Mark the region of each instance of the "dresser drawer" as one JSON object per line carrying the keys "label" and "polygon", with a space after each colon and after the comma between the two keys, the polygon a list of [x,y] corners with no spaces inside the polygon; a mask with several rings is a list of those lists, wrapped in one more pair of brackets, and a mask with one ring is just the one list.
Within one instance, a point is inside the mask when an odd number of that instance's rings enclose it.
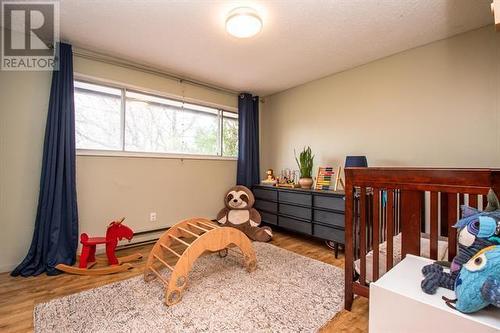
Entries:
{"label": "dresser drawer", "polygon": [[256,198],[274,201],[277,201],[277,192],[276,190],[268,189],[255,188],[253,191],[253,193]]}
{"label": "dresser drawer", "polygon": [[315,195],[314,198],[314,204],[313,202],[314,207],[329,209],[337,210],[341,211],[345,211],[345,202],[344,197],[326,196],[319,195]]}
{"label": "dresser drawer", "polygon": [[279,196],[279,200],[280,202],[284,202],[298,204],[304,205],[311,206],[312,200],[312,196],[308,194],[280,191]]}
{"label": "dresser drawer", "polygon": [[314,224],[313,229],[314,227],[313,235],[320,238],[328,240],[330,240],[343,244],[345,244],[345,234],[344,230],[341,230],[316,224]]}
{"label": "dresser drawer", "polygon": [[294,206],[286,204],[279,204],[279,213],[284,214],[308,220],[311,220],[312,216],[312,210],[309,208]]}
{"label": "dresser drawer", "polygon": [[278,223],[279,226],[288,229],[311,235],[312,231],[312,224],[310,223],[297,220],[290,218],[279,216]]}
{"label": "dresser drawer", "polygon": [[260,200],[256,200],[254,207],[258,210],[264,210],[270,212],[277,212],[277,203],[273,202]]}
{"label": "dresser drawer", "polygon": [[262,211],[259,213],[261,214],[262,222],[264,222],[270,224],[277,225],[277,215],[269,213]]}
{"label": "dresser drawer", "polygon": [[337,213],[324,211],[320,210],[314,210],[314,221],[321,222],[321,223],[335,226],[339,227],[344,228],[345,224],[345,218],[344,214]]}

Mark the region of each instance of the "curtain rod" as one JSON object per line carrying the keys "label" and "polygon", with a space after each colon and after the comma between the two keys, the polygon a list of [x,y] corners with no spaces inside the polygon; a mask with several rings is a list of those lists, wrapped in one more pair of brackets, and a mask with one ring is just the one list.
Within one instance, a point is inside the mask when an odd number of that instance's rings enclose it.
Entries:
{"label": "curtain rod", "polygon": [[239,92],[194,80],[176,75],[145,65],[140,64],[135,62],[100,53],[82,48],[77,47],[73,49],[73,54],[78,57],[86,59],[93,60],[109,64],[140,71],[147,73],[165,77],[169,79],[178,81],[180,83],[184,83],[205,88],[230,95],[238,96]]}

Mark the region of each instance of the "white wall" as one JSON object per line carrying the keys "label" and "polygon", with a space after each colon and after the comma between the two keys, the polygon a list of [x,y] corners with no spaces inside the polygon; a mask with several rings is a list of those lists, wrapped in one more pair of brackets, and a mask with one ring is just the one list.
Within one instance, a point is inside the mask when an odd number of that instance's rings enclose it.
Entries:
{"label": "white wall", "polygon": [[[107,222],[111,219],[122,216],[127,216],[127,224],[137,231],[151,230],[171,225],[181,219],[193,216],[214,217],[223,204],[222,200],[225,190],[236,182],[236,161],[116,157],[90,156],[77,156],[77,190],[79,209],[80,231],[97,235],[104,234]],[[0,148],[0,225],[0,271],[10,270],[24,258],[31,242],[38,198],[43,142],[50,89],[51,72],[0,72]],[[171,95],[183,96],[233,108],[237,107],[237,96],[186,84],[159,76],[82,58],[74,57],[74,69],[77,73],[113,81],[120,82]],[[157,222],[149,222],[149,212],[157,212]]]}
{"label": "white wall", "polygon": [[366,155],[371,166],[381,166],[500,167],[500,35],[490,26],[398,54],[267,97],[261,111],[262,173],[269,167],[278,171],[287,167],[297,169],[293,151],[309,144],[316,155],[314,170],[321,165],[343,165],[346,155]]}
{"label": "white wall", "polygon": [[27,252],[33,232],[41,169],[42,152],[51,76],[44,72],[0,72],[0,254],[0,272],[9,270],[22,259]]}

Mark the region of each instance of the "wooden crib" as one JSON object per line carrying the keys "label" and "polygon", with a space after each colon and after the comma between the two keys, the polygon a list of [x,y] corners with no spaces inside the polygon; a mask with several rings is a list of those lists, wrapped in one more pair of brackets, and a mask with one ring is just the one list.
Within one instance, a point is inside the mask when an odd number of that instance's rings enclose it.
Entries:
{"label": "wooden crib", "polygon": [[[438,239],[448,239],[447,258],[450,262],[457,252],[457,233],[453,226],[459,217],[459,206],[464,203],[481,209],[486,206],[486,194],[491,187],[500,195],[500,170],[486,169],[399,168],[345,168],[346,177],[345,240],[345,309],[350,310],[355,295],[369,297],[369,284],[366,279],[367,267],[367,254],[370,253],[371,265],[371,281],[375,281],[380,277],[379,264],[380,257],[379,248],[383,242],[386,250],[386,272],[393,266],[393,237],[401,231],[401,257],[404,258],[406,254],[420,255],[422,232],[428,233],[429,245],[428,251],[430,259],[438,259]],[[359,259],[359,276],[355,273],[354,260]]]}

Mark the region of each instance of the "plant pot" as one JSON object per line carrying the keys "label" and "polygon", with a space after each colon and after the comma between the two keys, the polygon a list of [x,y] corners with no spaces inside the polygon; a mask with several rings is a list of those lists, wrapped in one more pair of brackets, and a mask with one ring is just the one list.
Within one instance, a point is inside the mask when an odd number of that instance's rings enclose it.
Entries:
{"label": "plant pot", "polygon": [[308,189],[310,189],[312,187],[313,183],[313,179],[311,178],[300,178],[299,180],[299,184],[301,188]]}

